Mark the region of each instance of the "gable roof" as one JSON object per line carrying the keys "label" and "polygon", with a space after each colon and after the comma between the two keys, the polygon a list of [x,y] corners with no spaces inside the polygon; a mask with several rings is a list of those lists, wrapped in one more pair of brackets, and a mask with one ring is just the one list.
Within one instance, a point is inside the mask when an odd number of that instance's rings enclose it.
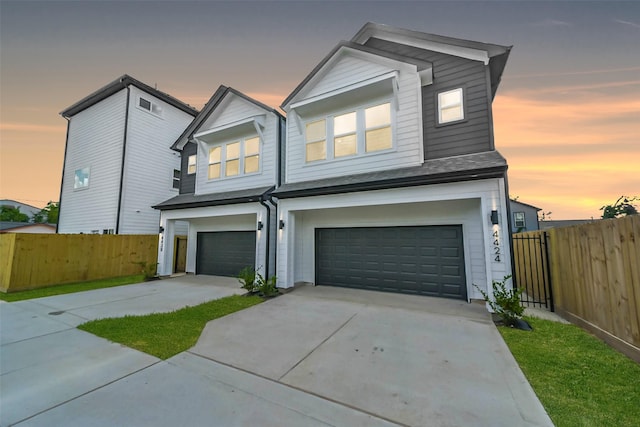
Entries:
{"label": "gable roof", "polygon": [[68,118],[92,106],[125,88],[132,85],[144,91],[193,116],[198,115],[198,110],[170,95],[147,85],[140,81],[126,74],[125,74],[94,92],[59,113],[64,117]]}
{"label": "gable roof", "polygon": [[537,211],[543,210],[542,209],[535,206],[518,201],[517,200],[509,199],[509,201],[511,204],[515,204],[531,208],[536,210]]}
{"label": "gable roof", "polygon": [[[513,46],[507,46],[462,39],[410,30],[377,23],[367,22],[352,39],[353,42],[364,44],[371,38],[377,38],[403,44],[407,44],[421,47],[420,44],[440,45],[453,47],[458,52],[450,54],[474,59],[481,59],[490,66],[492,94],[494,97],[509,55]],[[475,56],[480,53],[480,58]],[[429,50],[426,46],[422,48]]]}
{"label": "gable roof", "polygon": [[293,91],[281,104],[281,108],[285,108],[293,99],[325,66],[336,54],[346,49],[367,53],[383,57],[400,62],[416,65],[418,72],[433,67],[430,62],[393,53],[349,41],[341,41],[324,57]]}
{"label": "gable roof", "polygon": [[267,111],[272,112],[284,119],[284,116],[276,110],[252,98],[233,88],[222,85],[221,84],[200,112],[182,133],[170,148],[179,152],[184,146],[189,141],[199,128],[228,94],[231,93],[254,104]]}

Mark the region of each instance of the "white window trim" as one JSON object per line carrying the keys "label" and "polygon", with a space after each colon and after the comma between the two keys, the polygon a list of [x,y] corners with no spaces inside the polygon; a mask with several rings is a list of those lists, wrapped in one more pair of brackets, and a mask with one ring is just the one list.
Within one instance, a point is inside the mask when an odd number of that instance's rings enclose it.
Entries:
{"label": "white window trim", "polygon": [[[91,176],[91,168],[92,167],[89,166],[80,168],[74,170],[73,190],[75,191],[79,191],[84,190],[90,188],[91,182],[92,181]],[[75,183],[75,179],[77,171],[82,170],[83,170],[86,169],[87,171],[88,181],[87,185],[76,187]]]}
{"label": "white window trim", "polygon": [[[514,225],[517,229],[518,228],[526,227],[526,217],[524,212],[514,212]],[[518,225],[519,220],[517,219],[518,214],[522,214],[522,225]]]}
{"label": "white window trim", "polygon": [[[391,98],[383,98],[375,101],[366,103],[354,108],[349,108],[333,112],[327,115],[319,115],[304,121],[302,125],[302,133],[304,166],[310,166],[327,163],[383,154],[396,151],[397,145],[396,131],[397,125],[397,118],[396,109],[394,105],[395,100]],[[366,150],[366,133],[365,110],[386,103],[390,104],[391,128],[391,147],[387,149],[368,152]],[[333,122],[334,117],[356,111],[356,154],[347,156],[335,157],[334,152],[334,145]],[[326,134],[325,133],[326,154],[326,158],[317,160],[309,161],[306,160],[306,147],[307,143],[306,136],[306,125],[323,119],[325,120]],[[376,129],[372,126],[371,130]]]}
{"label": "white window trim", "polygon": [[[262,173],[263,141],[262,137],[259,135],[251,134],[243,137],[234,139],[219,143],[211,144],[204,144],[207,148],[206,154],[208,161],[209,149],[217,147],[221,147],[220,164],[220,176],[216,178],[209,178],[208,173],[209,162],[207,161],[206,181],[208,182],[239,178],[246,176],[258,175]],[[258,169],[256,172],[244,173],[246,155],[245,154],[245,141],[257,137],[259,141],[258,160]],[[227,149],[227,145],[240,142],[239,159],[238,174],[229,176],[226,175]],[[235,160],[235,157],[228,160]]]}
{"label": "white window trim", "polygon": [[[180,187],[181,178],[181,170],[179,169],[173,169],[172,171],[171,190],[175,191],[179,191]],[[174,182],[178,182],[178,186],[174,188]],[[178,172],[178,177],[174,176],[176,171]]]}
{"label": "white window trim", "polygon": [[[463,88],[461,87],[454,89],[443,91],[437,93],[437,105],[438,125],[442,125],[459,122],[465,120],[464,98],[465,94]],[[459,106],[461,114],[461,117],[449,120],[443,121],[442,114],[443,109],[448,108],[456,107]],[[443,105],[441,101],[442,97],[447,94],[453,93],[458,92],[460,97],[460,101],[452,104]]]}

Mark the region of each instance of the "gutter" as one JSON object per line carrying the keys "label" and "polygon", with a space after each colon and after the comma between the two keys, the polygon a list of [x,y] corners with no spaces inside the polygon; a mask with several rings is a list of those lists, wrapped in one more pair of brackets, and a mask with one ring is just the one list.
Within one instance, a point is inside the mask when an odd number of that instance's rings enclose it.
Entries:
{"label": "gutter", "polygon": [[126,86],[127,91],[126,106],[124,128],[124,132],[122,154],[121,168],[119,188],[118,199],[118,204],[116,221],[115,234],[119,234],[123,194],[124,174],[126,151],[128,128],[129,113],[130,93],[130,87]]}
{"label": "gutter", "polygon": [[55,233],[58,234],[59,232],[59,227],[61,215],[60,215],[62,207],[62,198],[64,183],[64,179],[66,167],[67,152],[70,128],[70,117],[63,116],[67,122],[67,128],[65,142],[65,147],[63,161],[63,165],[61,181],[60,188],[60,194],[58,204],[58,220],[56,226]]}

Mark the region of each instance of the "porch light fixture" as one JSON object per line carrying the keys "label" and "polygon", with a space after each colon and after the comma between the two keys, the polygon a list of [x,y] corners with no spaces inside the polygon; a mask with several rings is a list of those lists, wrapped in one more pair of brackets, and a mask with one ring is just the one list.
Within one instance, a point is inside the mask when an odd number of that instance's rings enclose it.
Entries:
{"label": "porch light fixture", "polygon": [[285,225],[285,224],[283,220],[280,220],[279,223],[279,228],[280,230],[284,229]]}
{"label": "porch light fixture", "polygon": [[258,221],[257,225],[257,229],[258,231],[263,229],[263,225],[262,221]]}
{"label": "porch light fixture", "polygon": [[491,213],[491,222],[494,226],[495,225],[499,224],[498,215],[498,211],[496,210],[492,210]]}

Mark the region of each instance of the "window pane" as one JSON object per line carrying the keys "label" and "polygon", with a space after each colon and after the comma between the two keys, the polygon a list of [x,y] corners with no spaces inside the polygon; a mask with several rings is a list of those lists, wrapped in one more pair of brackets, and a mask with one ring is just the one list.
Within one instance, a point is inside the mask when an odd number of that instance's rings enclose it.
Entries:
{"label": "window pane", "polygon": [[220,162],[221,154],[221,147],[215,147],[209,149],[209,163],[218,163]]}
{"label": "window pane", "polygon": [[259,139],[260,138],[256,137],[255,138],[247,139],[245,141],[245,154],[246,156],[258,154],[259,152]]}
{"label": "window pane", "polygon": [[74,182],[74,189],[88,187],[89,183],[89,168],[83,168],[75,171]]}
{"label": "window pane", "polygon": [[233,176],[238,175],[239,171],[239,160],[235,159],[237,160],[231,160],[226,162],[226,170],[225,175],[228,176]]}
{"label": "window pane", "polygon": [[192,174],[196,172],[196,155],[190,155],[188,158],[188,174]]}
{"label": "window pane", "polygon": [[244,173],[251,173],[258,172],[259,168],[259,157],[260,156],[257,155],[253,156],[245,157]]}
{"label": "window pane", "polygon": [[352,133],[356,131],[356,114],[357,113],[354,112],[334,117],[334,135],[340,135],[348,133]]}
{"label": "window pane", "polygon": [[391,127],[389,126],[387,127],[369,131],[366,132],[366,151],[369,152],[383,150],[388,149],[392,147],[391,132]]}
{"label": "window pane", "polygon": [[217,164],[213,164],[209,165],[208,170],[208,178],[211,179],[219,178],[220,176],[220,163],[215,163]]}
{"label": "window pane", "polygon": [[173,189],[179,189],[180,183],[180,181],[176,179],[174,179],[173,182]]}
{"label": "window pane", "polygon": [[234,159],[239,157],[240,149],[240,144],[239,142],[235,142],[233,143],[227,144],[226,149],[226,158],[229,159]]}
{"label": "window pane", "polygon": [[189,165],[188,168],[188,174],[192,174],[196,173],[196,166],[194,165]]}
{"label": "window pane", "polygon": [[369,108],[365,110],[365,116],[366,128],[370,128],[382,126],[387,125],[391,123],[390,104],[386,103],[381,105]]}
{"label": "window pane", "polygon": [[180,177],[180,170],[176,169],[174,169],[173,172],[173,177],[179,179]]}
{"label": "window pane", "polygon": [[439,98],[440,106],[443,107],[451,106],[460,104],[461,102],[462,93],[461,89],[456,89],[451,91],[450,91],[439,94]]}
{"label": "window pane", "polygon": [[307,162],[325,159],[326,157],[326,146],[325,141],[318,141],[320,142],[310,143],[306,145],[306,160]]}
{"label": "window pane", "polygon": [[453,106],[455,107],[442,108],[441,113],[441,118],[440,122],[442,123],[459,120],[463,118],[462,110],[462,106]]}
{"label": "window pane", "polygon": [[314,122],[306,124],[306,141],[314,141],[321,140],[325,139],[326,132],[325,119]]}
{"label": "window pane", "polygon": [[334,139],[334,156],[337,157],[352,155],[356,154],[357,150],[356,139],[356,134],[339,137]]}

